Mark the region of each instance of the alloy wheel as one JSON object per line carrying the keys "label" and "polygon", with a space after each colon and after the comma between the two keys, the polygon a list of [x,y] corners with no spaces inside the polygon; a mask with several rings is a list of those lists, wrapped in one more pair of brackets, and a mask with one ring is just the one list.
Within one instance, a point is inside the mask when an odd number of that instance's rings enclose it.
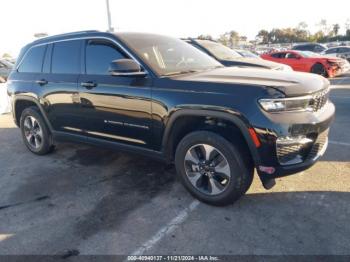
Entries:
{"label": "alloy wheel", "polygon": [[206,144],[198,144],[191,147],[187,152],[185,156],[184,162],[186,174],[188,179],[193,186],[198,190],[203,193],[211,196],[220,194],[225,191],[229,184],[231,179],[231,172],[230,167],[227,160],[223,154],[216,148],[210,145]]}
{"label": "alloy wheel", "polygon": [[39,149],[41,146],[43,142],[43,134],[42,129],[37,119],[32,116],[27,116],[24,121],[24,125],[23,123],[25,137],[29,145],[34,149]]}

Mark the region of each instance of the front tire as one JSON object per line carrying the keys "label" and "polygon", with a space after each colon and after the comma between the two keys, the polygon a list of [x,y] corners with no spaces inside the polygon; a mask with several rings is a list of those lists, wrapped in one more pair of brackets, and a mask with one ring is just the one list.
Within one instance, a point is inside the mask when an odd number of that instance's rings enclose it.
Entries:
{"label": "front tire", "polygon": [[253,175],[253,166],[247,166],[247,162],[243,158],[244,154],[240,154],[238,148],[221,136],[215,133],[207,131],[197,131],[187,135],[182,139],[177,147],[175,158],[176,169],[182,183],[191,194],[199,200],[212,205],[220,206],[230,204],[239,199],[248,189],[251,183]]}
{"label": "front tire", "polygon": [[322,76],[324,77],[328,77],[328,74],[326,69],[322,64],[318,63],[316,63],[316,64],[312,66],[311,71],[311,73],[317,74]]}
{"label": "front tire", "polygon": [[50,133],[46,124],[38,109],[35,107],[29,107],[24,109],[21,115],[20,122],[20,127],[22,135],[23,140],[28,149],[32,152],[38,155],[44,155],[50,153],[54,147],[52,143],[52,139]]}

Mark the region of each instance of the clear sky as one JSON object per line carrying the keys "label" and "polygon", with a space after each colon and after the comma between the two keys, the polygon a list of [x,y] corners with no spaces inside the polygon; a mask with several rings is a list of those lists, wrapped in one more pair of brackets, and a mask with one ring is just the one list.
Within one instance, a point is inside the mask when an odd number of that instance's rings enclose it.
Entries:
{"label": "clear sky", "polygon": [[[215,38],[226,31],[235,30],[252,40],[260,29],[271,29],[275,27],[295,27],[299,22],[304,21],[309,25],[309,29],[314,32],[317,28],[316,24],[323,18],[327,20],[329,24],[339,23],[343,34],[346,20],[350,18],[350,0],[337,0],[333,1],[325,0],[228,0],[110,0],[113,27],[118,31],[129,31],[150,32],[170,35],[178,37],[194,37],[200,34],[212,34]],[[90,29],[107,30],[106,5],[106,0],[1,0],[0,6],[1,10],[0,21],[1,34],[0,45],[0,55],[5,52],[16,55],[24,44],[34,39],[34,33],[43,32],[53,34]]]}

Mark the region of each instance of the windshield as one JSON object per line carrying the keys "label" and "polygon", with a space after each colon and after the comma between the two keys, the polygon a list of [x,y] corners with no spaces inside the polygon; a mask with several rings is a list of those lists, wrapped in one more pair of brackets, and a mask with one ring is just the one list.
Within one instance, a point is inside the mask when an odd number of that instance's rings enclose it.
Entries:
{"label": "windshield", "polygon": [[257,55],[247,50],[239,50],[236,52],[239,52],[243,57],[254,58],[259,58],[259,59],[261,58]]}
{"label": "windshield", "polygon": [[150,34],[122,33],[117,36],[124,42],[149,66],[159,75],[163,76],[187,73],[200,71],[217,68],[218,67],[223,67],[219,62],[185,42],[175,38],[164,36]]}
{"label": "windshield", "polygon": [[207,40],[197,40],[196,42],[206,49],[219,60],[228,60],[240,58],[243,56],[239,54],[239,53],[219,43],[213,41]]}
{"label": "windshield", "polygon": [[320,55],[316,53],[309,51],[298,51],[298,53],[302,56],[307,58],[314,57],[319,57]]}

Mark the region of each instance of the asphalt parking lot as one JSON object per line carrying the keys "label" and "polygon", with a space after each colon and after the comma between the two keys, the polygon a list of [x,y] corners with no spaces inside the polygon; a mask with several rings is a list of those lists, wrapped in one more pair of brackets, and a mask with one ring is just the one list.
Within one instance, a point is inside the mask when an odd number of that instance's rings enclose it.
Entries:
{"label": "asphalt parking lot", "polygon": [[41,157],[31,154],[22,143],[19,129],[15,128],[9,115],[0,115],[0,254],[52,254],[65,256],[83,254],[166,254],[261,255],[291,255],[295,254],[310,255],[350,255],[350,116],[350,74],[332,80],[331,98],[337,107],[336,118],[330,133],[330,143],[326,154],[314,167],[297,175],[279,179],[276,186],[270,191],[264,190],[256,177],[246,196],[233,205],[225,207],[212,207],[194,200],[176,179],[174,168],[143,157],[75,144],[59,144],[55,153]]}

